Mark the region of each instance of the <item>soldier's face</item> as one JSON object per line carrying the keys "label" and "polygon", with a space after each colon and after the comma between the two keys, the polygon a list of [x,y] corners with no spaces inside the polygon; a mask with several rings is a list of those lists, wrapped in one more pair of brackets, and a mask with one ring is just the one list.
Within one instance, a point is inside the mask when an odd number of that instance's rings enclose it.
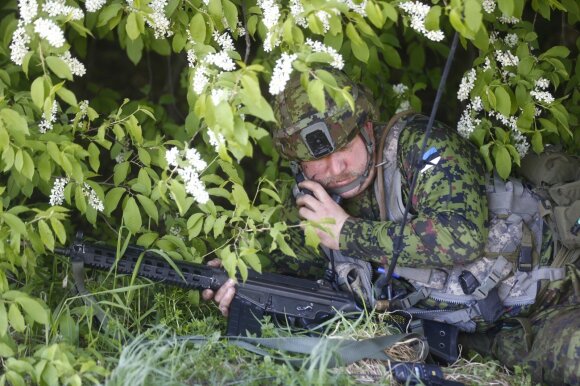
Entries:
{"label": "soldier's face", "polygon": [[[302,162],[302,166],[305,176],[309,179],[317,181],[326,188],[339,188],[348,184],[365,173],[368,161],[368,156],[366,147],[364,141],[359,134],[353,140],[340,150],[320,159],[311,161]],[[375,168],[373,167],[367,178],[361,184],[340,195],[344,198],[351,198],[361,193],[369,186],[373,179],[375,174]],[[365,126],[365,128],[372,139],[372,128]]]}

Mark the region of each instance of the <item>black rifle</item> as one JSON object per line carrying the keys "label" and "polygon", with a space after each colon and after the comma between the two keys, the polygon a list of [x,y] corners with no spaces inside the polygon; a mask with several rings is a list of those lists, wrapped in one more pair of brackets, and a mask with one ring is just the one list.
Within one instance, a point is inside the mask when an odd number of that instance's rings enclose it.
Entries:
{"label": "black rifle", "polygon": [[[351,294],[333,289],[329,282],[322,280],[316,281],[271,273],[259,273],[250,269],[246,282],[239,281],[234,298],[230,306],[227,330],[227,336],[245,335],[247,331],[259,335],[261,327],[260,321],[268,314],[275,323],[314,331],[318,325],[335,315],[337,311],[348,313],[360,313],[362,309]],[[218,290],[229,278],[225,270],[204,265],[182,261],[169,262],[160,256],[136,246],[129,246],[121,258],[116,260],[116,250],[110,247],[97,244],[90,244],[78,240],[66,249],[57,249],[57,253],[70,257],[72,262],[81,261],[87,267],[107,271],[114,269],[118,274],[132,274],[138,266],[137,275],[156,281],[185,288],[201,290],[206,289]],[[179,272],[174,269],[172,263],[178,268]]]}
{"label": "black rifle", "polygon": [[[239,336],[249,332],[260,336],[262,318],[268,314],[274,322],[314,331],[320,324],[334,316],[338,312],[358,314],[364,310],[357,303],[352,294],[335,290],[327,280],[316,281],[271,273],[258,273],[250,269],[246,281],[238,283],[235,296],[230,306],[227,330],[228,336]],[[157,254],[149,252],[138,246],[129,246],[121,258],[117,259],[115,249],[105,245],[87,243],[78,238],[69,248],[56,248],[56,253],[70,257],[72,262],[82,262],[83,266],[105,271],[113,270],[120,274],[133,274],[137,268],[137,275],[162,283],[197,290],[208,289],[217,290],[229,279],[226,270],[205,265],[182,261],[169,262]],[[414,363],[397,363],[392,374],[400,382],[410,381],[412,385],[418,382],[428,385],[462,385],[444,380],[439,366]]]}

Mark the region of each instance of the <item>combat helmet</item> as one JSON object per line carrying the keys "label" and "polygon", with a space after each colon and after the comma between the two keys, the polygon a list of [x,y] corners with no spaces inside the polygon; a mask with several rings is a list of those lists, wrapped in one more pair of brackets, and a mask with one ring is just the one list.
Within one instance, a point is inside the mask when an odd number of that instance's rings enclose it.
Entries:
{"label": "combat helmet", "polygon": [[[326,93],[326,110],[322,113],[310,104],[308,95],[301,83],[300,73],[294,72],[285,90],[277,96],[274,111],[280,126],[275,129],[273,133],[274,142],[279,152],[287,159],[298,162],[318,159],[326,156],[340,149],[350,142],[358,134],[364,132],[362,129],[365,122],[372,117],[374,110],[370,101],[362,87],[353,82],[342,72],[332,71],[339,87],[350,87],[356,109],[352,110],[347,102],[340,106]],[[367,142],[372,140],[365,138]]]}

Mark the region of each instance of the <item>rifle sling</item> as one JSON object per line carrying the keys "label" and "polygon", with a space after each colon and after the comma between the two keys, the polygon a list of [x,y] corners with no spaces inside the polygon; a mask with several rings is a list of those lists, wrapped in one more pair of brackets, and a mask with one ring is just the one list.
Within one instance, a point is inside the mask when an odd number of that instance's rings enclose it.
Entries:
{"label": "rifle sling", "polygon": [[[365,359],[372,359],[395,362],[385,351],[387,349],[395,345],[417,339],[422,344],[421,351],[421,361],[426,359],[428,352],[428,347],[421,335],[414,333],[407,333],[394,335],[381,336],[357,341],[353,339],[341,339],[325,337],[313,337],[297,336],[274,338],[261,338],[241,336],[224,337],[228,342],[258,355],[269,356],[276,360],[286,362],[295,366],[300,366],[310,359],[308,358],[294,358],[290,359],[274,356],[269,352],[264,348],[288,352],[295,354],[310,354],[314,352],[321,352],[334,354],[324,358],[324,365],[328,368],[347,365]],[[203,343],[209,340],[204,336],[181,336],[179,340],[186,340],[195,343]]]}
{"label": "rifle sling", "polygon": [[100,307],[98,303],[92,294],[86,289],[84,279],[84,261],[80,260],[74,260],[71,262],[72,268],[72,272],[74,284],[76,290],[81,297],[83,301],[87,307],[92,309],[94,317],[97,319],[101,327],[105,329],[108,322],[108,318],[104,310]]}

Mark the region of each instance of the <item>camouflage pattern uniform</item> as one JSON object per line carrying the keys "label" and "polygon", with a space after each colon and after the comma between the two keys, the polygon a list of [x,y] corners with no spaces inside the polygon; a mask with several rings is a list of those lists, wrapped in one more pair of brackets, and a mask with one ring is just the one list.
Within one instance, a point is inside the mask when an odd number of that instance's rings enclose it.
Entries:
{"label": "camouflage pattern uniform", "polygon": [[[485,188],[487,176],[477,149],[452,130],[437,122],[433,127],[426,149],[434,148],[440,158],[438,163],[420,172],[412,199],[412,218],[405,224],[402,250],[397,264],[401,267],[426,268],[450,267],[473,262],[481,258],[487,236],[488,215]],[[536,382],[579,384],[580,380],[580,312],[578,300],[580,294],[577,268],[570,267],[567,279],[550,282],[541,300],[531,307],[515,307],[507,312],[503,320],[495,325],[480,324],[480,333],[463,336],[463,344],[484,354],[490,354],[508,366],[518,365],[528,368]],[[380,220],[376,194],[370,188],[357,196],[344,201],[342,206],[351,217],[345,222],[340,235],[340,250],[343,254],[378,264],[388,263],[394,248],[393,241],[401,225],[397,222]],[[416,169],[411,162],[423,141],[427,118],[418,114],[403,118],[408,121],[398,137],[397,162],[402,175],[403,200],[407,201],[410,184]],[[292,244],[300,257],[296,259],[285,258],[273,264],[283,271],[311,275],[322,271],[327,264],[326,258],[304,247],[301,237],[292,238]],[[419,306],[429,309],[454,307],[425,299]],[[380,138],[384,125],[376,124],[375,139]],[[289,218],[298,220],[296,211],[288,213]],[[513,316],[529,316],[529,319],[508,319]]]}

